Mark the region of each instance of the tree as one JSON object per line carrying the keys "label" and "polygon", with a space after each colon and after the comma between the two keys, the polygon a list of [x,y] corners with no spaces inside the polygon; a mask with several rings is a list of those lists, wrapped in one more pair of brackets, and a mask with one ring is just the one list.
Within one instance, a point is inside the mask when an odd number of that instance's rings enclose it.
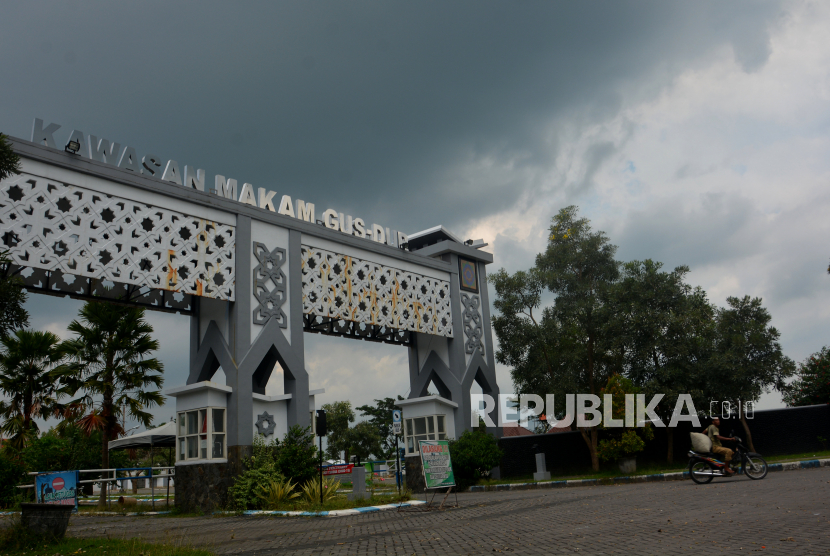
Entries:
{"label": "tree", "polygon": [[1,431],[10,437],[9,443],[13,448],[22,449],[36,437],[39,429],[35,418],[48,418],[56,415],[59,409],[57,398],[58,393],[51,373],[59,359],[57,348],[60,342],[59,337],[50,332],[27,330],[18,330],[11,336],[0,339],[4,351],[0,355],[0,390],[8,399],[0,402],[0,414],[5,420]]}
{"label": "tree", "polygon": [[[714,336],[714,310],[702,289],[692,287],[683,281],[689,270],[686,266],[677,267],[671,272],[661,271],[662,263],[646,260],[625,263],[622,268],[622,278],[611,290],[611,306],[614,310],[610,320],[616,323],[612,335],[613,351],[619,354],[622,364],[619,372],[625,372],[650,400],[655,394],[663,396],[654,411],[666,424],[670,421],[680,394],[688,394],[697,408],[709,402],[706,396],[705,367],[712,352]],[[666,429],[668,445],[667,462],[673,463],[673,427]]]}
{"label": "tree", "polygon": [[[510,276],[503,269],[491,276],[497,295],[495,306],[499,313],[492,321],[499,341],[498,361],[512,367],[511,375],[519,394],[555,394],[556,407],[547,413],[563,414],[566,393],[588,393],[596,395],[620,362],[614,359],[609,349],[612,343],[607,331],[609,315],[605,308],[609,289],[619,277],[619,264],[614,258],[616,247],[610,243],[604,232],[593,232],[587,218],[577,218],[578,208],[571,206],[561,210],[552,220],[546,251],[537,256],[534,269]],[[593,469],[600,469],[597,453],[598,432],[596,427],[588,427],[577,418],[577,426],[590,452]],[[555,295],[553,306],[540,311],[544,289]]]}
{"label": "tree", "polygon": [[799,365],[795,380],[786,387],[783,398],[788,407],[830,403],[830,347],[825,346],[818,352],[811,355]]}
{"label": "tree", "polygon": [[381,450],[381,438],[375,426],[369,422],[365,421],[357,424],[348,431],[348,453],[356,456],[359,464],[362,461],[368,460],[370,456],[379,454]]}
{"label": "tree", "polygon": [[[380,445],[376,454],[384,459],[388,459],[393,456],[397,447],[398,441],[397,437],[393,434],[392,419],[392,414],[395,408],[396,399],[387,397],[381,400],[375,399],[376,405],[372,406],[366,405],[355,408],[363,413],[360,415],[364,417],[370,416],[368,421],[376,430],[380,439]],[[404,400],[402,396],[398,395],[397,400]]]}
{"label": "tree", "polygon": [[355,418],[354,412],[349,401],[339,401],[328,404],[323,404],[322,409],[326,411],[327,435],[327,444],[326,453],[328,458],[336,460],[340,458],[341,452],[345,452],[345,461],[348,461],[350,453],[349,428],[349,423],[354,422]]}
{"label": "tree", "polygon": [[763,307],[761,298],[744,298],[730,297],[726,300],[729,307],[717,310],[716,342],[707,377],[712,388],[714,401],[727,401],[738,408],[738,416],[744,428],[750,450],[755,451],[746,415],[745,402],[756,402],[762,394],[773,388],[782,391],[786,390],[785,380],[794,373],[795,363],[783,354],[779,343],[780,333],[774,327],[768,326],[771,319],[769,312]]}
{"label": "tree", "polygon": [[[162,405],[164,400],[158,390],[150,390],[151,386],[159,389],[163,383],[163,364],[150,355],[159,348],[158,342],[152,338],[153,327],[144,320],[144,308],[93,301],[85,303],[80,312],[80,320],[73,320],[68,329],[77,336],[62,343],[59,351],[68,359],[55,373],[67,384],[62,390],[73,396],[82,391],[83,395],[70,403],[70,407],[80,418],[77,424],[88,433],[101,430],[102,467],[106,469],[109,465],[108,442],[124,433],[123,423],[130,418],[149,428],[153,417],[146,409],[151,406]],[[106,504],[106,484],[102,484],[99,506]]]}
{"label": "tree", "polygon": [[0,252],[0,338],[6,338],[12,330],[23,328],[29,326],[29,316],[24,307],[26,299],[26,292],[23,288],[23,283],[20,277],[14,273],[12,263],[8,256],[7,252]]}
{"label": "tree", "polygon": [[19,156],[14,151],[10,142],[8,141],[7,136],[0,134],[0,180],[5,179],[20,172]]}
{"label": "tree", "polygon": [[[77,469],[100,469],[102,465],[100,448],[101,438],[101,431],[94,431],[88,435],[75,425],[70,424],[62,428],[54,427],[48,430],[26,447],[22,454],[22,459],[27,471],[59,471]],[[110,464],[114,467],[131,467],[127,451],[115,451],[109,454]]]}

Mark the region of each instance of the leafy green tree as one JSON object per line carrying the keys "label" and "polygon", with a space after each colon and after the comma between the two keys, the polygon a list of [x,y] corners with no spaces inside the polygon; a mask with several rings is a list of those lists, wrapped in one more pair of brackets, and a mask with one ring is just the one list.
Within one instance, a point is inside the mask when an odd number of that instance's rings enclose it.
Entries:
{"label": "leafy green tree", "polygon": [[29,316],[24,306],[27,297],[20,277],[14,273],[13,265],[6,252],[0,252],[0,338],[6,338],[12,330],[28,327],[29,323]]}
{"label": "leafy green tree", "polygon": [[[57,471],[80,469],[100,469],[102,464],[100,447],[101,439],[101,431],[94,431],[89,436],[76,425],[69,425],[60,429],[56,427],[50,429],[23,450],[21,459],[27,471],[32,472]],[[110,466],[115,467],[131,467],[127,451],[112,451],[110,455]],[[83,480],[94,478],[84,475]]]}
{"label": "leafy green tree", "polygon": [[349,424],[355,421],[355,414],[349,401],[339,401],[328,404],[323,404],[322,409],[326,411],[327,435],[327,443],[326,454],[329,459],[339,459],[341,453],[345,453],[344,459],[348,462],[350,453]]}
{"label": "leafy green tree", "polygon": [[[375,399],[375,406],[366,405],[355,408],[363,413],[360,415],[364,417],[370,416],[368,421],[376,430],[381,440],[379,449],[374,453],[384,459],[388,459],[394,454],[397,447],[398,441],[397,437],[393,434],[392,421],[392,413],[397,408],[395,405],[396,399],[389,397],[379,400]],[[397,400],[404,400],[402,396],[398,395]]]}
{"label": "leafy green tree", "polygon": [[503,452],[499,447],[495,437],[489,434],[484,429],[480,428],[472,431],[467,430],[456,440],[450,440],[449,444],[452,467],[458,490],[464,490],[488,475],[491,469],[499,465],[503,456]]}
{"label": "leafy green tree", "polygon": [[[577,218],[578,208],[571,206],[561,210],[553,219],[546,251],[537,256],[534,270],[509,275],[503,269],[490,277],[497,295],[494,305],[499,313],[492,321],[499,341],[498,361],[511,367],[511,375],[518,392],[522,394],[555,394],[556,407],[550,413],[560,416],[564,414],[565,394],[578,392],[596,394],[622,362],[612,353],[613,335],[608,329],[611,313],[607,308],[609,289],[619,278],[619,263],[613,258],[617,248],[610,243],[604,232],[594,232],[586,218]],[[599,470],[597,428],[576,423],[591,455],[593,469]],[[542,308],[542,296],[545,290],[554,295],[553,306]]]}
{"label": "leafy green tree", "polygon": [[20,172],[19,156],[14,151],[10,142],[8,141],[7,136],[0,134],[0,180],[4,179],[12,175],[19,174]]}
{"label": "leafy green tree", "polygon": [[[706,394],[705,367],[712,353],[715,327],[714,309],[701,288],[693,288],[683,281],[690,269],[682,265],[671,272],[661,271],[662,263],[646,260],[626,263],[622,266],[622,278],[611,290],[609,307],[614,308],[608,323],[613,323],[608,329],[613,351],[621,362],[618,372],[625,373],[640,388],[647,399],[660,394],[664,395],[654,410],[666,424],[670,421],[679,396],[684,393],[690,395],[695,408],[702,408],[709,402]],[[667,428],[668,451],[667,462],[673,463],[673,428]]]}
{"label": "leafy green tree", "polygon": [[50,332],[27,330],[18,330],[13,335],[0,339],[3,349],[0,355],[0,390],[7,399],[0,402],[0,414],[5,420],[1,430],[9,437],[9,445],[19,450],[36,437],[39,429],[35,418],[49,418],[59,414],[58,391],[51,373],[60,358],[57,348],[60,342],[59,337]]}
{"label": "leafy green tree", "polygon": [[357,424],[348,431],[349,454],[357,456],[358,463],[369,459],[370,456],[379,454],[382,448],[381,443],[382,440],[375,426],[368,422],[364,421]]}
{"label": "leafy green tree", "polygon": [[799,364],[795,380],[786,387],[783,398],[788,407],[830,403],[830,347],[826,346],[819,351],[809,356],[806,360]]}
{"label": "leafy green tree", "polygon": [[714,400],[731,402],[733,406],[738,407],[738,415],[744,429],[750,450],[754,451],[752,437],[746,417],[745,402],[756,402],[762,394],[774,388],[782,392],[786,391],[786,381],[795,371],[795,363],[783,354],[779,341],[780,335],[778,330],[769,325],[771,317],[767,309],[763,307],[761,298],[752,298],[746,296],[742,298],[732,297],[727,298],[728,308],[720,308],[717,313],[716,342],[707,377],[712,389]]}
{"label": "leafy green tree", "polygon": [[[86,433],[101,430],[102,468],[109,468],[108,442],[124,433],[123,424],[128,417],[149,428],[153,417],[146,409],[164,403],[159,389],[163,383],[163,364],[151,354],[159,348],[158,341],[152,338],[153,327],[144,320],[144,308],[95,301],[85,303],[80,312],[80,320],[73,320],[68,329],[77,336],[62,343],[59,351],[68,360],[54,373],[66,383],[63,391],[73,396],[80,391],[84,394],[70,404],[76,415],[82,415],[77,422]],[[106,485],[101,490],[99,505],[106,504]]]}

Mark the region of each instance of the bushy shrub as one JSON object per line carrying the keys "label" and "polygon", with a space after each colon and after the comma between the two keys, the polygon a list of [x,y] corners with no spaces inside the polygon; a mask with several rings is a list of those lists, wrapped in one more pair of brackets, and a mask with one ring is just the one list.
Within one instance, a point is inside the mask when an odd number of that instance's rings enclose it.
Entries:
{"label": "bushy shrub", "polygon": [[[646,440],[652,440],[654,435],[652,426],[647,424],[645,427],[608,429],[610,438],[600,440],[597,449],[597,456],[602,461],[614,461],[621,458],[631,456],[644,450]],[[609,378],[605,387],[600,392],[601,397],[607,394],[612,396],[611,413],[612,418],[625,422],[625,396],[640,394],[640,389],[634,386],[632,381],[618,374],[614,374]]]}
{"label": "bushy shrub", "polygon": [[21,498],[20,490],[15,487],[23,482],[26,477],[24,467],[18,462],[6,456],[0,456],[0,507],[5,508],[13,507]]}
{"label": "bushy shrub", "polygon": [[252,456],[244,461],[245,471],[235,479],[234,484],[228,489],[228,508],[239,511],[262,507],[264,499],[259,496],[263,488],[273,483],[280,484],[290,481],[296,484],[306,483],[318,474],[316,452],[309,427],[292,426],[281,442],[275,439],[267,443],[260,434],[255,435],[252,450]]}
{"label": "bushy shrub", "polygon": [[285,480],[276,465],[278,445],[276,439],[267,444],[258,433],[254,438],[251,457],[244,460],[245,471],[235,479],[234,483],[228,490],[228,507],[233,510],[241,511],[257,508],[261,502],[258,494],[261,487],[273,481],[278,483]]}
{"label": "bushy shrub", "polygon": [[467,431],[463,433],[460,438],[449,442],[452,466],[458,489],[463,490],[470,486],[475,484],[482,478],[488,476],[491,469],[499,465],[503,454],[502,450],[498,447],[497,440],[491,435],[482,430]]}
{"label": "bushy shrub", "polygon": [[318,474],[318,466],[317,451],[314,445],[314,439],[310,431],[310,427],[303,428],[296,424],[288,430],[282,442],[277,445],[276,465],[282,475],[298,484],[303,484]]}
{"label": "bushy shrub", "polygon": [[[304,501],[310,504],[319,504],[321,500],[321,485],[318,477],[317,479],[312,479],[306,482],[302,487],[303,497]],[[323,477],[322,490],[322,500],[324,503],[332,499],[337,495],[337,491],[340,487],[339,480],[329,477]]]}
{"label": "bushy shrub", "polygon": [[283,481],[270,480],[267,484],[260,486],[256,493],[263,506],[267,509],[275,509],[288,502],[299,497],[300,493],[295,491],[296,484],[291,482],[288,478]]}
{"label": "bushy shrub", "polygon": [[[94,431],[88,436],[75,426],[69,426],[60,431],[52,428],[18,453],[21,460],[27,471],[34,472],[61,471],[87,469],[100,469],[102,465],[101,431]],[[117,468],[134,467],[130,462],[126,451],[111,451],[110,456],[110,467]]]}
{"label": "bushy shrub", "polygon": [[[645,447],[645,443],[644,439],[640,437],[635,429],[626,429],[619,437],[615,437],[607,440],[601,440],[598,445],[597,453],[600,460],[605,461],[614,461],[622,458],[631,456],[642,451]],[[654,437],[650,426],[643,431],[647,430],[651,433],[650,437]]]}

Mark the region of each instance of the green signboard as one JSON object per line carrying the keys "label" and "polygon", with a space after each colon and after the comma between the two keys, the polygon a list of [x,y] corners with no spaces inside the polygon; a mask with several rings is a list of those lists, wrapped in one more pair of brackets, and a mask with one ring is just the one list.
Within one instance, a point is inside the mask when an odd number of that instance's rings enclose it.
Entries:
{"label": "green signboard", "polygon": [[449,445],[447,440],[432,441],[423,439],[420,443],[420,454],[426,489],[434,489],[455,486],[455,482],[452,467],[450,455]]}

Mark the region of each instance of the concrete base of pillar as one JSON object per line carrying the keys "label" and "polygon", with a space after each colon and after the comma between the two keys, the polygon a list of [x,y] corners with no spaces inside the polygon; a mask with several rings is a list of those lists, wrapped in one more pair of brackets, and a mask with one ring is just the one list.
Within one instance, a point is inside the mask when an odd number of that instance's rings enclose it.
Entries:
{"label": "concrete base of pillar", "polygon": [[425,481],[423,475],[420,456],[410,456],[405,457],[406,471],[405,479],[406,481],[406,487],[410,489],[413,493],[424,493],[425,489]]}
{"label": "concrete base of pillar", "polygon": [[547,481],[551,479],[551,475],[550,472],[535,472],[534,474],[533,472],[533,477],[534,481]]}
{"label": "concrete base of pillar", "polygon": [[227,504],[227,490],[231,486],[236,475],[231,473],[231,467],[229,463],[200,463],[187,465],[177,465],[175,479],[175,505],[181,511],[210,513],[224,509]]}
{"label": "concrete base of pillar", "polygon": [[227,496],[228,489],[234,482],[235,478],[244,471],[244,460],[252,454],[252,446],[229,446],[227,462],[217,463],[200,463],[185,465],[177,465],[174,478],[175,488],[175,505],[180,511],[210,513],[225,509],[228,503]]}

